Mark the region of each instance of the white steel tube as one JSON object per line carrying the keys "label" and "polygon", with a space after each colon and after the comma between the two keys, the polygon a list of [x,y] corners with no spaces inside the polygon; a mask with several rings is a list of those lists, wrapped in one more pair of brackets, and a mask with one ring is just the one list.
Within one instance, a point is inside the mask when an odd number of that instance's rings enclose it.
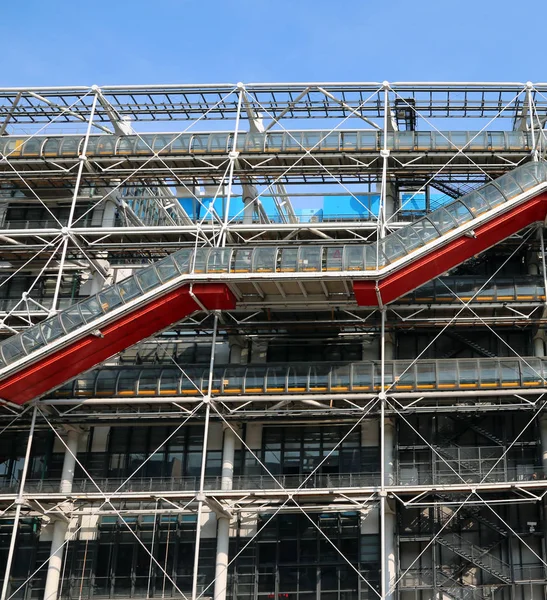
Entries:
{"label": "white steel tube", "polygon": [[[57,600],[60,591],[59,587],[64,551],[64,545],[68,528],[68,521],[59,519],[54,522],[53,529],[53,534],[44,593],[44,600]],[[76,456],[78,449],[78,432],[75,430],[69,430],[67,438],[67,447],[65,451],[61,478],[60,493],[69,494],[72,490],[76,460]]]}
{"label": "white steel tube", "polygon": [[0,600],[6,600],[7,597],[11,570],[15,550],[15,546],[19,521],[23,499],[24,488],[30,460],[30,455],[37,414],[37,405],[35,404],[33,411],[27,444],[22,472],[21,477],[18,495],[16,501],[16,510],[12,530],[9,549],[5,567],[4,578]]}

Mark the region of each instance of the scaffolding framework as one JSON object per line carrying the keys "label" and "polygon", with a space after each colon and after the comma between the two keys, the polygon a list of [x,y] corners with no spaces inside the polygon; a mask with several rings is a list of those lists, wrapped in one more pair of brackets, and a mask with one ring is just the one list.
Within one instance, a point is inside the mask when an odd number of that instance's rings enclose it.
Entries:
{"label": "scaffolding framework", "polygon": [[0,88],[0,555],[1,599],[134,598],[344,600],[540,600],[547,591],[544,499],[547,488],[547,422],[543,414],[547,389],[545,224],[547,83],[305,83]]}

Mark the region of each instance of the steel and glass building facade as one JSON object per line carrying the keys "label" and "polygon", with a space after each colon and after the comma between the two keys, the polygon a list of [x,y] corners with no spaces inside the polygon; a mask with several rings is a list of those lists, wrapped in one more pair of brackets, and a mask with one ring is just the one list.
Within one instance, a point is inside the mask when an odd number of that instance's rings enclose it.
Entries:
{"label": "steel and glass building facade", "polygon": [[545,493],[547,489],[547,422],[543,416],[547,388],[545,222],[547,215],[547,83],[311,83],[127,86],[0,89],[0,598],[59,600],[150,598],[241,600],[541,600],[547,592]]}

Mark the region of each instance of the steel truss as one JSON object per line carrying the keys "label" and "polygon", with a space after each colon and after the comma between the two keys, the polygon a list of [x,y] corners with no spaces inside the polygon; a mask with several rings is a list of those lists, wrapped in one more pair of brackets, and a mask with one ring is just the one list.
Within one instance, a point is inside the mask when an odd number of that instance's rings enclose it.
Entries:
{"label": "steel truss", "polygon": [[[478,329],[508,357],[545,356],[545,276],[543,227],[532,226],[467,267],[437,281],[433,300],[411,298],[374,309],[358,308],[349,278],[290,273],[282,278],[238,276],[229,284],[239,303],[231,312],[202,311],[142,344],[158,348],[165,340],[208,344],[208,382],[186,397],[74,397],[37,399],[25,408],[0,403],[0,436],[15,431],[29,432],[17,487],[0,490],[0,516],[12,521],[1,600],[25,593],[36,574],[48,571],[45,598],[55,600],[61,593],[67,548],[81,539],[87,523],[114,516],[149,559],[149,573],[158,572],[179,597],[226,599],[228,573],[259,536],[258,515],[300,514],[358,578],[362,598],[403,599],[405,591],[432,590],[433,597],[477,598],[477,588],[503,600],[517,599],[516,590],[531,589],[531,597],[542,598],[547,554],[531,533],[514,526],[507,510],[538,512],[534,527],[544,528],[545,463],[524,477],[502,466],[535,426],[547,445],[547,428],[542,418],[547,384],[517,389],[404,392],[385,374],[398,336],[423,330],[429,336],[413,355],[408,368],[419,368],[451,331]],[[425,213],[431,205],[415,211],[414,204],[434,191],[455,198],[527,161],[543,159],[547,116],[547,83],[321,83],[303,83],[0,89],[0,276],[0,292],[7,290],[0,312],[0,331],[7,336],[54,314],[74,301],[179,248],[364,243],[382,238]],[[215,391],[216,346],[229,342],[232,361],[243,365],[242,350],[259,351],[249,362],[258,362],[265,341],[310,340],[327,345],[349,340],[370,346],[366,360],[380,360],[378,389],[356,393],[279,393],[225,397]],[[240,428],[257,422],[280,425],[344,423],[347,431],[312,468],[292,480],[274,473]],[[121,424],[160,424],[173,428],[126,478],[109,482],[90,475],[78,449],[77,437],[89,430]],[[477,475],[463,458],[453,459],[446,448],[424,435],[415,419],[441,419],[457,413],[483,435],[497,436],[471,421],[475,415],[520,415],[519,428]],[[198,423],[203,430],[202,448],[211,447],[222,423],[222,476],[207,475],[207,452],[202,452],[199,473],[192,481],[153,481],[143,490],[143,470],[176,433]],[[154,550],[137,535],[130,519],[136,515],[171,516],[190,515],[196,519],[191,589],[182,589]],[[379,581],[354,565],[318,525],[315,514],[358,513],[363,532],[377,519]],[[369,423],[377,423],[378,468],[365,478],[346,481],[322,475],[322,468],[342,447],[347,436]],[[14,587],[9,577],[25,518],[54,524],[50,557]],[[424,482],[404,480],[398,470],[396,426],[406,428],[444,478]],[[62,479],[39,483],[28,476],[36,431],[51,431],[64,455]],[[233,142],[223,151],[169,155],[148,136],[168,129],[172,140],[221,129]],[[444,153],[414,148],[401,153],[389,145],[395,133],[426,131],[447,140],[446,129],[473,131],[463,145],[449,143]],[[314,221],[297,214],[294,204],[307,193],[314,198],[342,195],[361,207],[355,214]],[[371,150],[320,150],[330,134],[354,130],[377,133],[380,146]],[[524,132],[529,146],[517,152],[476,149],[472,142],[484,133]],[[202,525],[211,514],[216,522],[215,575],[205,585],[200,578]],[[237,145],[247,135],[277,134],[294,145],[291,152],[248,154]],[[24,157],[34,140],[68,137],[76,133],[83,140],[76,156],[48,153]],[[527,275],[537,278],[537,293],[502,294],[500,281],[509,271],[516,280],[515,264],[526,264]],[[464,517],[478,531],[498,532],[494,545],[467,559],[470,542],[460,537]],[[100,157],[92,145],[99,134],[120,143],[133,137],[141,154]],[[234,449],[237,445],[262,473],[255,481],[234,474]],[[413,511],[432,515],[426,543],[419,527],[404,532],[400,520]],[[256,527],[233,555],[228,545],[234,530],[251,515]],[[480,352],[483,346],[459,333],[458,353]],[[534,352],[524,352],[506,330],[531,337]],[[295,131],[321,130],[320,140],[306,145]],[[436,572],[448,558],[460,561],[447,577]],[[515,546],[535,568],[533,576],[513,556]],[[460,289],[458,276],[481,280],[471,291]],[[187,364],[173,357],[170,361],[191,381]],[[403,547],[410,540],[419,542],[418,553]],[[365,205],[363,198],[376,194],[377,206]],[[461,120],[453,129],[444,124],[451,119]],[[472,581],[471,566],[482,573]],[[77,467],[84,477],[73,478]]]}

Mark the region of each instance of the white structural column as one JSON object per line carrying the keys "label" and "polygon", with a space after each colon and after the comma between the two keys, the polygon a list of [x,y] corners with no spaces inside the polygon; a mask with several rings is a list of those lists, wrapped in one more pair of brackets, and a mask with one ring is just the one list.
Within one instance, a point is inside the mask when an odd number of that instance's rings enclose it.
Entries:
{"label": "white structural column", "polygon": [[[214,592],[214,600],[225,600],[227,589],[229,550],[229,543],[230,521],[229,517],[218,516],[217,523],[217,541]],[[233,477],[235,450],[236,435],[230,427],[226,427],[224,431],[224,436],[222,460],[222,471],[221,490],[231,490],[233,485]]]}
{"label": "white structural column", "polygon": [[[57,600],[59,593],[59,585],[63,559],[64,547],[69,520],[59,519],[54,522],[53,529],[53,535],[46,579],[44,595],[44,600]],[[60,492],[64,494],[69,494],[72,490],[78,445],[78,432],[75,430],[69,430],[66,442],[67,446],[64,457],[60,488]]]}

